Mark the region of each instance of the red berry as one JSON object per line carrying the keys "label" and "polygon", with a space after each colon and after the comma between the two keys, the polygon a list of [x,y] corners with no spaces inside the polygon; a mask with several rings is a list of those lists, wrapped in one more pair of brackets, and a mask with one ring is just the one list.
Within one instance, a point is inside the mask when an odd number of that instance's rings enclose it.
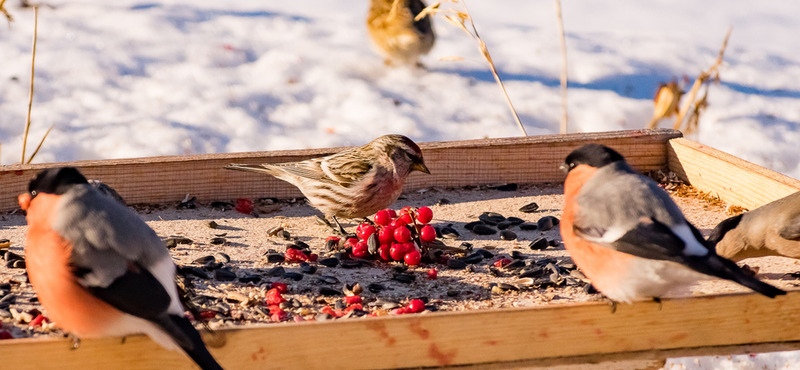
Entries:
{"label": "red berry", "polygon": [[378,236],[379,242],[382,244],[390,244],[395,241],[394,240],[394,228],[390,226],[385,226],[379,231]]}
{"label": "red berry", "polygon": [[391,221],[392,217],[390,214],[389,210],[384,209],[377,212],[374,217],[374,222],[379,225],[383,226],[387,225]]}
{"label": "red berry", "polygon": [[410,311],[405,307],[399,307],[401,308],[397,308],[391,311],[390,310],[390,314],[395,315],[399,314],[403,314],[410,313]]}
{"label": "red berry", "polygon": [[312,262],[316,262],[318,258],[318,255],[314,253],[312,253],[308,255],[308,261]]}
{"label": "red berry", "polygon": [[508,258],[504,257],[494,262],[494,266],[502,268],[512,262],[512,260]]}
{"label": "red berry", "polygon": [[430,225],[426,225],[421,228],[420,233],[420,237],[421,241],[426,242],[431,242],[435,240],[436,238],[436,232],[434,227]]}
{"label": "red berry", "polygon": [[357,309],[360,310],[363,310],[363,305],[360,303],[356,303],[358,304],[353,304],[347,307],[342,311],[347,312]]}
{"label": "red berry", "polygon": [[271,288],[277,289],[279,293],[284,293],[288,292],[288,286],[286,283],[274,282],[271,284]]}
{"label": "red berry", "polygon": [[360,241],[356,238],[349,238],[345,241],[344,246],[347,247],[352,247],[357,243]]}
{"label": "red berry", "polygon": [[419,251],[413,250],[414,251],[407,252],[405,256],[404,255],[404,260],[407,265],[413,266],[418,265],[421,261],[421,254]]}
{"label": "red berry", "polygon": [[204,311],[200,311],[199,315],[201,320],[209,320],[215,318],[217,314],[217,312],[212,310],[202,310]]}
{"label": "red berry", "polygon": [[390,251],[390,255],[394,261],[402,261],[406,253],[405,246],[401,243],[395,243],[391,246]]}
{"label": "red berry", "polygon": [[411,214],[403,214],[398,217],[398,222],[403,222],[403,224],[412,224],[413,222],[413,218]]}
{"label": "red berry", "polygon": [[399,215],[411,214],[414,212],[414,208],[409,206],[405,207],[404,207],[399,211]]}
{"label": "red berry", "polygon": [[368,251],[368,247],[367,243],[363,241],[358,241],[352,248],[352,254],[356,257],[362,258],[367,256],[369,254]]}
{"label": "red berry", "polygon": [[326,242],[331,241],[329,240],[334,240],[338,243],[340,240],[340,238],[336,236],[329,236],[326,238]]}
{"label": "red berry", "polygon": [[272,288],[267,292],[266,297],[266,303],[268,306],[273,305],[278,305],[281,303],[287,301],[283,297],[279,289],[277,288]]}
{"label": "red berry", "polygon": [[41,314],[38,314],[34,319],[30,321],[29,326],[31,328],[41,325],[48,320]]}
{"label": "red berry", "polygon": [[425,310],[425,305],[423,301],[419,299],[412,299],[406,307],[410,313],[417,313],[421,312]]}
{"label": "red berry", "polygon": [[431,209],[427,207],[422,207],[417,210],[417,214],[416,217],[417,221],[423,224],[427,224],[431,221],[433,217],[433,213]]}
{"label": "red berry", "polygon": [[0,330],[0,340],[9,339],[14,339],[14,338],[9,332],[4,330]]}
{"label": "red berry", "polygon": [[347,305],[357,304],[362,303],[362,298],[358,295],[351,295],[353,296],[349,296],[345,297],[345,301]]}
{"label": "red berry", "polygon": [[372,225],[364,223],[364,224],[359,225],[357,229],[357,235],[360,239],[364,240],[368,239],[370,235],[374,234],[376,232],[376,228]]}
{"label": "red berry", "polygon": [[239,212],[245,214],[251,214],[253,211],[253,202],[249,199],[244,198],[240,198],[236,200],[236,204],[235,209]]}
{"label": "red berry", "polygon": [[432,268],[427,271],[427,276],[429,280],[433,280],[437,279],[438,275],[438,273],[436,269],[434,268]]}
{"label": "red berry", "polygon": [[393,228],[393,229],[397,229],[403,227],[409,223],[405,222],[402,218],[397,218],[390,222],[389,226]]}
{"label": "red berry", "polygon": [[399,227],[401,228],[397,228],[394,232],[394,239],[398,242],[403,243],[407,242],[411,240],[411,233],[409,229],[405,227]]}
{"label": "red berry", "polygon": [[397,217],[397,213],[396,211],[391,209],[387,209],[388,213],[389,211],[390,218],[392,218],[392,219]]}
{"label": "red berry", "polygon": [[277,322],[284,321],[288,318],[288,313],[280,308],[280,307],[276,305],[277,306],[270,306],[270,317],[271,321]]}
{"label": "red berry", "polygon": [[409,242],[403,243],[405,250],[406,254],[407,253],[417,250],[415,245],[414,242],[410,241]]}
{"label": "red berry", "polygon": [[390,252],[391,247],[387,244],[384,244],[379,247],[379,254],[382,259],[386,261],[390,261],[393,259]]}

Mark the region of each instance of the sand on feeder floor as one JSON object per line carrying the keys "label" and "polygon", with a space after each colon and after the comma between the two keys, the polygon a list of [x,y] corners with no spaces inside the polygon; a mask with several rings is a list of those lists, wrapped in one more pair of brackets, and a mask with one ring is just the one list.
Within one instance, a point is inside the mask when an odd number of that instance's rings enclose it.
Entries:
{"label": "sand on feeder floor", "polygon": [[[429,309],[444,311],[480,310],[510,307],[522,307],[602,300],[601,294],[588,294],[582,286],[531,288],[517,284],[518,277],[515,271],[491,267],[496,260],[517,252],[529,263],[549,258],[569,264],[569,257],[562,245],[541,250],[531,250],[528,243],[540,237],[561,241],[558,226],[548,230],[525,231],[516,226],[509,229],[517,234],[517,240],[501,240],[499,234],[480,236],[469,231],[463,226],[485,212],[497,212],[506,217],[518,217],[529,222],[535,222],[544,216],[562,217],[563,189],[560,185],[519,186],[516,191],[502,191],[486,187],[457,189],[429,188],[404,194],[391,208],[428,206],[434,211],[433,226],[450,226],[460,234],[459,239],[442,239],[447,246],[459,247],[465,242],[472,244],[474,250],[483,249],[495,255],[467,269],[451,269],[439,263],[423,263],[404,272],[414,277],[413,283],[405,283],[392,279],[402,264],[373,260],[359,268],[327,267],[312,262],[317,269],[313,274],[303,274],[299,281],[269,274],[277,265],[289,272],[302,273],[298,263],[269,263],[265,254],[285,252],[288,241],[278,236],[267,235],[269,230],[279,226],[290,233],[291,238],[307,243],[320,259],[333,256],[336,251],[326,251],[325,240],[332,232],[317,220],[318,213],[303,200],[283,201],[260,208],[269,212],[255,216],[242,214],[232,209],[213,208],[208,204],[199,204],[193,209],[176,209],[175,204],[137,207],[141,216],[161,237],[182,236],[192,240],[192,244],[179,244],[169,251],[177,265],[203,267],[194,260],[222,252],[231,260],[223,265],[240,277],[254,277],[259,282],[222,281],[215,279],[213,271],[208,272],[211,278],[188,277],[195,295],[208,298],[198,300],[204,310],[212,310],[218,313],[210,322],[211,328],[232,327],[270,321],[269,310],[264,305],[265,294],[273,282],[287,283],[289,287],[285,306],[290,318],[316,319],[324,306],[343,308],[342,296],[325,296],[320,293],[322,286],[341,291],[345,284],[362,286],[365,310],[383,315],[395,304],[406,304],[410,299],[423,298]],[[750,266],[759,269],[759,277],[783,289],[793,289],[797,280],[789,274],[800,270],[797,260],[777,257],[744,260]],[[726,216],[722,207],[694,197],[674,197],[687,218],[706,234]],[[0,216],[0,239],[10,239],[10,252],[24,255],[26,224],[23,215],[17,212]],[[8,293],[16,295],[16,299],[6,310],[25,312],[40,308],[31,285],[12,283]],[[696,284],[690,293],[696,295],[747,292],[747,288],[720,279],[709,279]],[[3,317],[3,326],[18,337],[62,334],[58,330],[32,329],[12,318]],[[6,267],[4,263],[0,268],[0,285],[24,273],[24,269]],[[492,287],[501,283],[517,285],[521,290],[492,291]],[[533,201],[540,206],[535,213],[523,213],[519,209]],[[438,270],[438,279],[427,280],[427,271],[432,268]],[[359,220],[348,220],[343,225],[353,232]],[[366,288],[372,283],[386,288],[376,293]],[[327,284],[319,276],[335,277],[339,283]],[[211,244],[213,238],[224,238],[224,244]],[[212,220],[217,228],[208,226]]]}

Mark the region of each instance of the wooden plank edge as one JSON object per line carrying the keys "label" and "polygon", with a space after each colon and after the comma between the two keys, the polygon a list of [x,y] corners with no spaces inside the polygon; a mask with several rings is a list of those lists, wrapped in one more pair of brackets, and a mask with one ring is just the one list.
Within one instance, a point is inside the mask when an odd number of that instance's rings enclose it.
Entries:
{"label": "wooden plank edge", "polygon": [[[292,185],[265,175],[223,170],[223,166],[232,162],[259,163],[273,163],[300,160],[333,153],[345,148],[242,153],[231,153],[104,160],[6,166],[0,168],[0,211],[10,211],[16,208],[16,196],[24,191],[30,178],[42,169],[61,166],[79,167],[88,177],[102,180],[116,189],[130,204],[176,202],[183,198],[187,193],[197,197],[199,202],[264,197],[291,198],[303,195]],[[563,181],[563,174],[557,170],[558,165],[573,148],[589,142],[599,142],[615,146],[636,165],[644,169],[664,168],[667,160],[665,144],[667,140],[681,135],[678,130],[636,130],[564,135],[548,135],[517,138],[488,139],[446,142],[420,143],[433,175],[413,173],[408,179],[405,190],[409,191],[431,186],[456,187],[502,183],[546,183]]]}
{"label": "wooden plank edge", "polygon": [[[667,299],[660,304],[640,301],[630,305],[619,305],[614,314],[606,303],[584,303],[537,307],[463,312],[449,312],[334,321],[261,325],[248,328],[218,331],[225,344],[210,349],[226,368],[392,368],[486,364],[526,360],[544,361],[550,365],[654,355],[676,357],[701,353],[715,355],[720,348],[738,352],[750,345],[770,344],[792,348],[800,339],[799,324],[800,292],[791,292],[785,296],[770,299],[754,294],[737,294]],[[33,364],[38,368],[88,366],[106,368],[131,366],[130,359],[135,359],[134,367],[157,367],[190,368],[190,363],[179,354],[165,351],[143,336],[134,336],[121,345],[119,338],[84,340],[79,350],[72,351],[66,339],[20,339],[0,342],[0,357],[8,368],[29,367]]]}
{"label": "wooden plank edge", "polygon": [[675,138],[668,141],[668,163],[670,170],[674,172],[683,180],[702,191],[709,192],[718,196],[729,204],[738,205],[752,210],[762,205],[781,198],[800,190],[800,180],[795,179],[744,160],[719,150],[697,142],[683,138]]}

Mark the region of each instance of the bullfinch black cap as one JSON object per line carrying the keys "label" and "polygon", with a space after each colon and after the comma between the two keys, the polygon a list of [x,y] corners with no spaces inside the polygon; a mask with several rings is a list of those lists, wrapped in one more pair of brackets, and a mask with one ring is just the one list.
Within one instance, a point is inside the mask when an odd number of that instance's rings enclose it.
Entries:
{"label": "bullfinch black cap", "polygon": [[62,167],[58,168],[53,168],[42,170],[29,184],[28,191],[34,196],[39,193],[47,193],[59,195],[63,194],[76,184],[88,184],[87,180],[75,167]]}
{"label": "bullfinch black cap", "polygon": [[592,167],[599,168],[618,161],[624,160],[624,157],[616,151],[606,146],[598,144],[587,144],[571,152],[566,158],[564,164],[561,165],[561,169],[568,172],[578,165],[583,164],[588,165]]}

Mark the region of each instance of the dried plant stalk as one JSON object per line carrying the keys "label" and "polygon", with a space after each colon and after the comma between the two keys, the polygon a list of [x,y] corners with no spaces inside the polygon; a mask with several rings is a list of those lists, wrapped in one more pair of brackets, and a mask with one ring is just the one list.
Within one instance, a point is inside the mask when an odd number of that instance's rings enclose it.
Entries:
{"label": "dried plant stalk", "polygon": [[10,26],[10,22],[13,22],[14,20],[10,13],[5,9],[4,5],[6,1],[7,0],[0,0],[0,13],[1,13],[6,17],[9,24]]}
{"label": "dried plant stalk", "polygon": [[[729,27],[716,60],[712,66],[708,70],[701,72],[700,76],[695,81],[691,89],[687,94],[687,98],[684,102],[677,117],[673,128],[677,130],[682,126],[684,118],[689,110],[692,106],[699,107],[692,113],[699,116],[699,112],[703,107],[702,103],[699,105],[694,103],[701,86],[705,83],[713,76],[714,81],[719,79],[719,67],[721,66],[727,45],[732,29],[732,27]],[[699,120],[699,117],[694,118]],[[705,101],[705,95],[703,99]]]}
{"label": "dried plant stalk", "polygon": [[34,6],[34,15],[35,19],[32,52],[30,87],[28,110],[23,140],[21,159],[20,164],[25,163],[25,155],[28,137],[31,121],[31,113],[34,88],[35,59],[37,38],[38,34],[38,6]]}
{"label": "dried plant stalk", "polygon": [[[449,13],[443,16],[446,21],[465,32],[472,38],[478,42],[479,49],[482,55],[487,61],[494,78],[496,82],[501,89],[506,99],[506,101],[523,136],[527,136],[526,131],[517,113],[493,62],[492,58],[484,41],[480,36],[474,23],[470,12],[464,0],[449,0],[452,2],[460,5],[464,8],[464,12],[452,10],[443,10],[439,9],[440,3],[438,2],[427,7],[414,18],[419,19],[429,14]],[[465,23],[469,22],[469,28]]]}
{"label": "dried plant stalk", "polygon": [[48,129],[35,150],[31,155],[26,164],[30,164],[42,146],[44,141],[49,134],[52,129],[53,129],[54,125],[51,125]]}
{"label": "dried plant stalk", "polygon": [[562,115],[560,125],[560,134],[567,134],[568,124],[567,93],[567,76],[568,78],[567,52],[564,27],[560,0],[555,0],[558,29],[561,44],[562,62],[562,69],[560,78],[562,101]]}

